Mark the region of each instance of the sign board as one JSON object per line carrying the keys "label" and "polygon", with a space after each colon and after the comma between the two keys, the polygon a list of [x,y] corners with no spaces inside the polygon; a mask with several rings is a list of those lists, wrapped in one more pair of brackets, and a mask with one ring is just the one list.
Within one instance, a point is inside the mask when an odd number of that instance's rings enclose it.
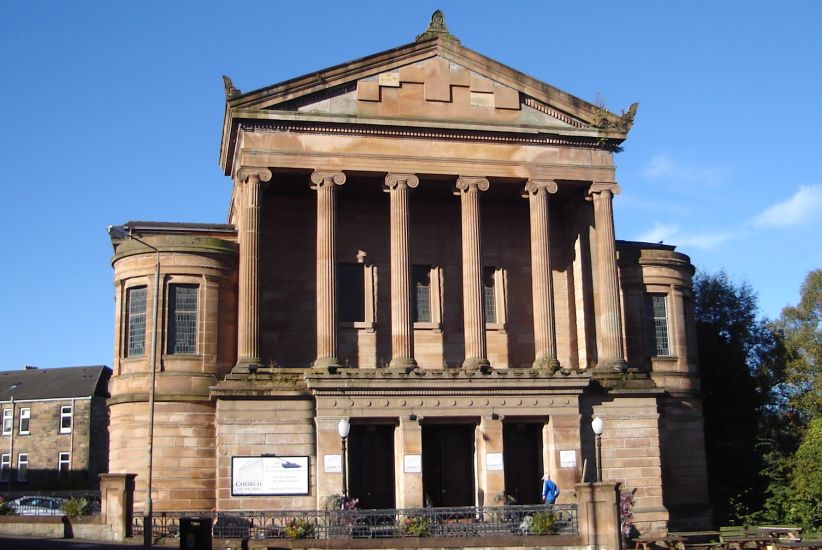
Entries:
{"label": "sign board", "polygon": [[342,462],[341,455],[337,454],[333,455],[324,455],[324,472],[329,473],[340,473],[342,470]]}
{"label": "sign board", "polygon": [[415,454],[413,455],[405,455],[403,460],[404,470],[405,473],[421,473],[422,469],[421,462],[421,455]]}
{"label": "sign board", "polygon": [[486,453],[486,469],[489,471],[499,471],[503,470],[503,453]]}
{"label": "sign board", "polygon": [[309,495],[309,456],[271,456],[232,456],[232,496],[263,496],[286,495]]}
{"label": "sign board", "polygon": [[576,452],[573,450],[560,450],[560,468],[576,468]]}

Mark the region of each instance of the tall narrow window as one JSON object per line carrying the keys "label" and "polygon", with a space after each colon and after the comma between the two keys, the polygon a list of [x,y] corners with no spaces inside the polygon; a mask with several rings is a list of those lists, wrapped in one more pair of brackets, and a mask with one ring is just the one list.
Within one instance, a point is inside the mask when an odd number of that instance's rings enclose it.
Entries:
{"label": "tall narrow window", "polygon": [[3,418],[2,431],[3,435],[11,434],[12,430],[13,422],[13,409],[9,408],[3,410]]}
{"label": "tall narrow window", "polygon": [[496,293],[495,276],[496,269],[493,267],[484,267],[482,276],[483,280],[483,292],[484,298],[485,320],[486,323],[496,323],[497,321]]}
{"label": "tall narrow window", "polygon": [[60,433],[71,433],[72,429],[73,411],[72,406],[62,406],[60,416]]}
{"label": "tall narrow window", "polygon": [[129,357],[145,355],[146,310],[146,287],[135,287],[127,290],[127,295],[126,299],[127,305],[127,325],[125,333],[126,339],[126,350],[125,355]]}
{"label": "tall narrow window", "polygon": [[69,472],[70,468],[70,452],[60,452],[58,455],[58,477],[61,478],[65,476]]}
{"label": "tall narrow window", "polygon": [[0,457],[0,481],[7,482],[9,479],[11,460],[11,454],[2,454]]}
{"label": "tall narrow window", "polygon": [[342,263],[337,266],[337,283],[338,321],[344,323],[365,321],[365,294],[364,289],[365,283],[364,264],[350,264]]}
{"label": "tall narrow window", "polygon": [[28,459],[28,454],[23,453],[18,454],[17,471],[17,481],[22,482],[27,481],[27,476],[29,460]]}
{"label": "tall narrow window", "polygon": [[20,410],[19,429],[19,433],[23,435],[29,434],[31,412],[30,408],[21,408]]}
{"label": "tall narrow window", "polygon": [[666,356],[670,355],[666,298],[665,294],[648,293],[645,297],[645,304],[646,330],[648,346],[648,354],[652,356]]}
{"label": "tall narrow window", "polygon": [[198,285],[190,285],[176,284],[170,286],[168,313],[169,317],[168,322],[169,326],[168,347],[168,354],[192,354],[196,353]]}
{"label": "tall narrow window", "polygon": [[413,298],[412,302],[414,322],[431,322],[432,318],[431,307],[431,267],[415,265],[412,271],[413,291]]}

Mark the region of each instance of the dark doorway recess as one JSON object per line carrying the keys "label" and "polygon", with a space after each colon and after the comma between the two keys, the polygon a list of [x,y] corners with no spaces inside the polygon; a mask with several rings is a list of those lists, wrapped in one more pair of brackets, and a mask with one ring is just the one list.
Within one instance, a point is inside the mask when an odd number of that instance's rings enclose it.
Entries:
{"label": "dark doorway recess", "polygon": [[351,424],[348,445],[349,460],[348,475],[349,495],[354,498],[358,498],[360,509],[382,509],[395,507],[394,444],[394,425]]}
{"label": "dark doorway recess", "polygon": [[422,452],[423,484],[425,503],[437,507],[462,506],[471,506],[475,505],[474,472],[474,443],[475,425],[471,424],[448,425],[444,424],[432,424],[422,426]]}
{"label": "dark doorway recess", "polygon": [[503,455],[505,479],[505,492],[516,499],[516,504],[539,504],[541,500],[541,479],[543,474],[542,445],[542,429],[544,424],[540,422],[505,422],[503,426]]}

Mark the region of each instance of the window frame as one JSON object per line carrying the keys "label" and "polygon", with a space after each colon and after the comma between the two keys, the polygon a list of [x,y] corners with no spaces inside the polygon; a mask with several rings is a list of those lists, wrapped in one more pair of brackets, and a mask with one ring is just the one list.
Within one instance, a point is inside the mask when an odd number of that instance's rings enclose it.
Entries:
{"label": "window frame", "polygon": [[[148,326],[148,285],[144,284],[140,284],[127,287],[124,290],[124,312],[123,334],[124,344],[122,347],[122,354],[124,358],[146,357],[147,352],[146,337]],[[134,341],[134,337],[138,331],[131,331],[135,325],[136,319],[142,315],[142,335],[141,333],[142,347],[140,350],[132,350],[132,345]],[[142,313],[133,313],[131,310],[133,299],[132,293],[143,290],[143,308]]]}
{"label": "window frame", "polygon": [[[69,473],[71,469],[71,453],[67,451],[59,451],[58,454],[58,466],[57,470],[58,478],[61,478]],[[64,461],[63,459],[64,454],[66,458]]]}
{"label": "window frame", "polygon": [[438,333],[442,332],[442,303],[443,271],[442,267],[435,265],[422,263],[412,265],[412,308],[413,308],[412,315],[416,316],[416,287],[415,285],[416,277],[413,273],[414,270],[428,269],[429,275],[429,295],[430,321],[421,321],[413,320],[413,326],[414,330],[428,330]]}
{"label": "window frame", "polygon": [[11,453],[2,453],[0,456],[0,482],[8,482],[10,478],[11,466]]}
{"label": "window frame", "polygon": [[[657,291],[647,290],[644,295],[643,301],[644,313],[643,319],[644,323],[644,336],[646,341],[645,352],[647,356],[652,358],[656,357],[665,358],[673,357],[671,337],[669,293]],[[662,304],[664,308],[664,316],[657,316],[654,299],[661,299],[658,303]],[[660,333],[661,326],[660,322],[664,322],[664,335]],[[664,338],[664,348],[660,346],[661,338]]]}
{"label": "window frame", "polygon": [[[493,331],[502,334],[507,334],[507,268],[496,266],[483,266],[483,309],[485,320],[485,325],[486,331]],[[491,299],[495,309],[495,319],[490,321],[488,319],[485,306],[488,297],[486,293],[488,287],[484,284],[489,273],[493,284]]]}
{"label": "window frame", "polygon": [[[30,435],[31,412],[31,408],[20,408],[20,411],[18,425],[18,435]],[[26,425],[24,431],[24,420]]]}
{"label": "window frame", "polygon": [[[61,405],[58,429],[60,434],[68,434],[72,433],[73,429],[73,413],[74,405]],[[63,426],[63,419],[68,417],[69,421],[69,425],[67,428]],[[65,409],[68,409],[68,413],[66,415]]]}
{"label": "window frame", "polygon": [[29,457],[29,453],[18,453],[17,467],[16,474],[16,482],[27,482],[28,480]]}
{"label": "window frame", "polygon": [[[166,318],[167,330],[165,351],[167,355],[174,356],[197,355],[199,342],[199,325],[201,297],[199,284],[181,281],[170,282],[167,288],[167,314]],[[178,341],[178,322],[177,317],[178,313],[186,315],[193,315],[193,330],[189,333],[193,340],[185,351],[177,351]],[[194,309],[177,310],[178,299],[176,293],[179,289],[186,289],[193,290],[194,304]]]}
{"label": "window frame", "polygon": [[9,435],[13,433],[14,408],[4,408],[2,416],[2,435]]}

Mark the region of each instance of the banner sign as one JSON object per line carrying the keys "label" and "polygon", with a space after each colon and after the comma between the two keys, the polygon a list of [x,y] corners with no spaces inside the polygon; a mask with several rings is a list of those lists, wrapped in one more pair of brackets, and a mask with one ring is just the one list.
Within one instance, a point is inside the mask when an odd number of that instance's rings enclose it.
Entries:
{"label": "banner sign", "polygon": [[233,456],[232,461],[232,496],[278,496],[309,495],[309,456]]}

